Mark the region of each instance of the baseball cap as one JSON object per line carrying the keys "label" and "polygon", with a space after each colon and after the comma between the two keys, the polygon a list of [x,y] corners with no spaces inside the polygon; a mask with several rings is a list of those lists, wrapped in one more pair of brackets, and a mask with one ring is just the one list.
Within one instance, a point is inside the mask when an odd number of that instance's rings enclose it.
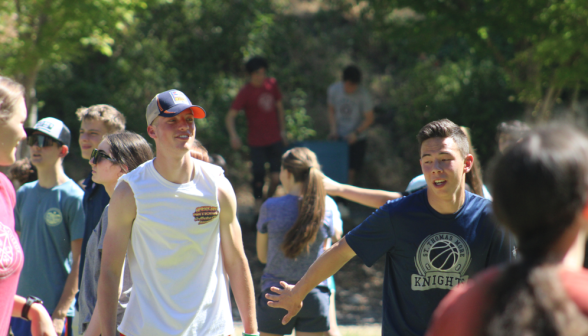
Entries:
{"label": "baseball cap", "polygon": [[205,110],[201,107],[197,105],[193,105],[187,96],[183,92],[173,89],[157,94],[149,104],[146,110],[146,114],[147,124],[150,125],[157,116],[166,117],[172,117],[177,115],[187,109],[191,109],[194,117],[198,119],[204,118],[206,114]]}
{"label": "baseball cap", "polygon": [[424,175],[419,175],[411,180],[408,185],[406,189],[407,194],[408,193],[412,193],[418,191],[427,187],[426,181]]}
{"label": "baseball cap", "polygon": [[25,128],[28,137],[34,132],[37,131],[44,133],[54,139],[59,141],[69,147],[70,145],[71,135],[70,131],[66,125],[61,121],[55,118],[51,117],[46,117],[37,122],[33,128]]}

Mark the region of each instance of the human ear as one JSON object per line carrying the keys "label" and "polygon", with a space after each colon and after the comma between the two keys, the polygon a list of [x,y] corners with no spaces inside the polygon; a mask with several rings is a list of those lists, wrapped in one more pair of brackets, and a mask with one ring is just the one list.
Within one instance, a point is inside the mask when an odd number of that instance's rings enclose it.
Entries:
{"label": "human ear", "polygon": [[158,138],[157,137],[155,131],[155,127],[153,125],[149,125],[147,128],[147,132],[150,137],[154,139]]}
{"label": "human ear", "polygon": [[474,159],[473,155],[469,154],[468,154],[464,160],[464,173],[466,173],[466,174],[470,172],[472,168],[474,163]]}
{"label": "human ear", "polygon": [[60,153],[59,156],[63,158],[64,157],[68,154],[69,150],[69,149],[67,145],[62,145],[60,149]]}

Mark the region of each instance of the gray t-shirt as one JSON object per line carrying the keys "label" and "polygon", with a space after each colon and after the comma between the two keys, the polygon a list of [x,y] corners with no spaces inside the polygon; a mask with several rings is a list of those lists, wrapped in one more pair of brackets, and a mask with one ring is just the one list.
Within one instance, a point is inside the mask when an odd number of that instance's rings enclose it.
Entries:
{"label": "gray t-shirt", "polygon": [[[364,87],[360,86],[357,89],[353,94],[347,94],[344,90],[343,82],[338,82],[331,85],[328,90],[328,104],[334,107],[336,121],[338,134],[340,137],[344,137],[351,133],[359,127],[363,120],[366,112],[373,110],[373,101],[369,93]],[[366,134],[359,134],[358,138],[364,138]]]}
{"label": "gray t-shirt", "polygon": [[[281,250],[281,245],[287,232],[294,224],[298,216],[298,206],[299,196],[286,195],[281,197],[270,198],[262,205],[257,225],[258,232],[268,234],[268,240],[267,263],[261,278],[261,289],[265,290],[273,286],[280,287],[279,282],[284,281],[291,283],[295,283],[301,279],[311,265],[323,252],[323,244],[325,239],[334,236],[334,226],[335,216],[339,213],[336,204],[332,198],[326,196],[324,224],[319,230],[315,241],[311,244],[308,252],[304,251],[295,259],[287,258]],[[325,280],[321,285],[327,287],[327,281]]]}
{"label": "gray t-shirt", "polygon": [[[100,219],[96,227],[93,231],[89,239],[86,251],[86,260],[80,288],[79,303],[79,311],[80,317],[79,334],[82,335],[88,327],[97,302],[97,294],[103,245],[108,225],[108,204],[104,210]],[[117,326],[121,323],[126,307],[130,298],[132,287],[132,280],[128,264],[125,259],[122,291],[119,297],[119,301],[117,311]]]}

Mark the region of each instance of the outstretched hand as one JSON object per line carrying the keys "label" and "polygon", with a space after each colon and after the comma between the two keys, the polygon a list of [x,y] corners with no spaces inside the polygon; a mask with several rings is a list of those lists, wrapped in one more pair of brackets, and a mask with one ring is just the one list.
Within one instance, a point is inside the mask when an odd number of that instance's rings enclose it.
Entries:
{"label": "outstretched hand", "polygon": [[271,287],[271,291],[277,293],[277,295],[268,293],[265,295],[268,300],[268,306],[275,308],[281,308],[287,310],[288,313],[284,316],[282,320],[282,324],[285,325],[295,316],[296,316],[301,309],[303,304],[302,299],[296,296],[293,291],[295,287],[294,285],[290,285],[282,280],[280,284],[284,289],[276,287]]}

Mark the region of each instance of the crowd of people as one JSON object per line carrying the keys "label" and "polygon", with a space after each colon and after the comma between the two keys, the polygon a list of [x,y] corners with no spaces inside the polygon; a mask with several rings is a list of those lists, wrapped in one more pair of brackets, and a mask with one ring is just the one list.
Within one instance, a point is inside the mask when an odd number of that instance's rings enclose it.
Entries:
{"label": "crowd of people", "polygon": [[[248,123],[254,194],[259,210],[256,241],[257,259],[266,265],[261,280],[261,292],[256,294],[244,249],[234,189],[224,174],[222,158],[211,156],[195,138],[195,120],[207,117],[204,107],[193,104],[183,92],[174,89],[159,93],[148,103],[145,114],[147,134],[155,142],[155,153],[143,136],[125,130],[125,116],[110,105],[95,105],[76,111],[80,124],[79,146],[92,171],[80,186],[65,174],[62,163],[72,145],[70,129],[61,121],[49,116],[30,128],[23,128],[27,115],[22,85],[0,76],[0,166],[10,166],[17,192],[8,178],[0,172],[0,229],[2,236],[0,267],[0,335],[101,335],[234,335],[230,291],[234,297],[244,329],[243,336],[299,334],[305,336],[338,335],[334,302],[335,286],[332,276],[355,255],[368,267],[386,255],[382,311],[382,335],[588,335],[588,273],[583,267],[588,227],[588,136],[572,126],[551,124],[532,129],[518,121],[499,124],[497,139],[501,153],[492,166],[487,188],[467,129],[445,119],[429,122],[417,134],[422,175],[415,177],[404,192],[366,189],[351,185],[363,161],[350,163],[349,184],[340,184],[323,175],[316,154],[304,147],[288,148],[281,94],[275,79],[266,76],[267,61],[256,56],[245,65],[251,80],[241,89],[225,119],[233,149],[243,146],[234,126],[239,111],[244,109]],[[365,132],[374,121],[373,102],[361,83],[361,71],[352,65],[344,70],[342,80],[328,89],[329,137],[348,142],[350,157],[363,158],[367,147]],[[344,236],[338,205],[331,195],[378,209]],[[32,156],[15,164],[17,146],[25,139]],[[270,168],[270,187],[263,197],[266,162]],[[272,197],[280,183],[284,196]]]}

